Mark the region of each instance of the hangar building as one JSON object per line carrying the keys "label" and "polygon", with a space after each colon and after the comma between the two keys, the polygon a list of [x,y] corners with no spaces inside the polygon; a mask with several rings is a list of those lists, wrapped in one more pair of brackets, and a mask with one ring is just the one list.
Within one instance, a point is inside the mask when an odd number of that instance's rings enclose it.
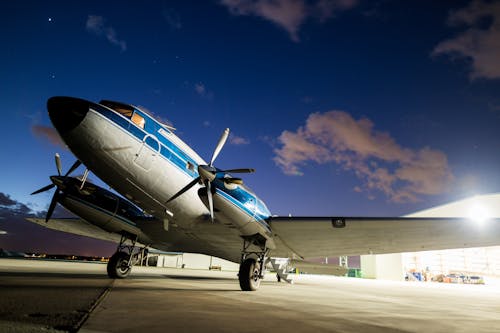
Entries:
{"label": "hangar building", "polygon": [[[403,280],[409,271],[429,272],[433,275],[459,272],[479,274],[493,276],[500,276],[500,246],[495,247],[473,248],[433,251],[361,256],[361,269],[363,273],[363,277],[390,280]],[[487,218],[500,218],[500,193],[495,194],[480,195],[410,214],[406,217],[471,217],[471,223],[477,223],[480,229],[482,224],[488,223]]]}

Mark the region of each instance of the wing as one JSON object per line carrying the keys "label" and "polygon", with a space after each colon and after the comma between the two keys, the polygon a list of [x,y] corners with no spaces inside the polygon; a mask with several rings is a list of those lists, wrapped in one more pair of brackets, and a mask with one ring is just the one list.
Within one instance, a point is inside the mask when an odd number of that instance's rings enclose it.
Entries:
{"label": "wing", "polygon": [[480,224],[469,219],[463,218],[377,218],[343,217],[316,218],[312,217],[274,217],[269,220],[275,240],[276,248],[271,255],[279,257],[288,257],[297,256],[301,258],[310,257],[394,253],[472,247],[500,245],[500,219],[490,219]]}
{"label": "wing", "polygon": [[31,218],[25,218],[29,221],[51,229],[93,238],[103,240],[118,242],[120,241],[120,235],[113,233],[108,232],[80,218],[73,218],[51,219],[47,222],[45,222],[45,219]]}

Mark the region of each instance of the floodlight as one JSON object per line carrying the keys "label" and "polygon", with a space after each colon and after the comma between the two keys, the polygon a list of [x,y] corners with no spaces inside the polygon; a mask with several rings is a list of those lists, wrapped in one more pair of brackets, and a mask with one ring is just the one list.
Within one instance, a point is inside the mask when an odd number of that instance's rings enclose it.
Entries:
{"label": "floodlight", "polygon": [[489,219],[491,217],[489,212],[487,208],[479,203],[474,203],[474,204],[470,206],[469,211],[468,217],[472,220],[478,223],[482,223]]}

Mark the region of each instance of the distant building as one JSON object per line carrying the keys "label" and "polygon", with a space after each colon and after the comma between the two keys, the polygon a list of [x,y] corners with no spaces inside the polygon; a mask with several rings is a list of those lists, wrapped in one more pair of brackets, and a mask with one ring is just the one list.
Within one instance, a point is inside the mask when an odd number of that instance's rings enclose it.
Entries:
{"label": "distant building", "polygon": [[142,265],[147,266],[175,268],[200,269],[211,270],[236,271],[239,271],[239,264],[235,263],[216,257],[199,254],[188,253],[170,252],[161,251],[153,249],[150,249],[147,254],[146,259],[142,261]]}

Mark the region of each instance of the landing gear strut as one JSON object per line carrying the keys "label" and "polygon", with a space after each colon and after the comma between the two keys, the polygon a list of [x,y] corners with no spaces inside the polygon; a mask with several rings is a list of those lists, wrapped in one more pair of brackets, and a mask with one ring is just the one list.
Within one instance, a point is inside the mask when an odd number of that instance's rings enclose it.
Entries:
{"label": "landing gear strut", "polygon": [[[129,275],[134,262],[138,259],[139,255],[138,253],[134,254],[135,245],[138,237],[134,235],[130,235],[122,234],[117,250],[110,259],[107,265],[107,273],[110,278],[117,278],[121,279],[125,278]],[[132,244],[127,246],[126,242],[130,239]]]}
{"label": "landing gear strut", "polygon": [[[264,275],[265,260],[269,251],[266,247],[264,243],[260,242],[253,237],[251,238],[244,238],[240,267],[238,277],[240,286],[243,291],[254,291],[258,289],[260,284],[260,280],[263,279]],[[249,248],[253,245],[257,245],[260,249],[260,251],[249,251]]]}

